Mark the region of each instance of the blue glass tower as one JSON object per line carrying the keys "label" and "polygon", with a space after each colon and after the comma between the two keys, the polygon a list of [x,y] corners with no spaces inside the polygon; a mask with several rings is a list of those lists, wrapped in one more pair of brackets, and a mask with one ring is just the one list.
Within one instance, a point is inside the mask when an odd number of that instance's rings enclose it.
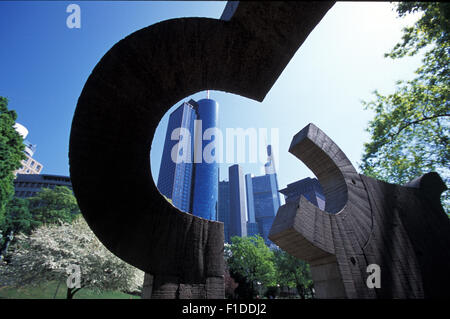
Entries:
{"label": "blue glass tower", "polygon": [[203,137],[206,130],[217,127],[218,117],[218,104],[214,100],[204,99],[197,102],[193,100],[183,103],[174,111],[170,114],[161,162],[157,186],[162,194],[172,201],[173,205],[183,211],[192,213],[197,216],[212,220],[217,220],[218,178],[218,162],[206,163],[203,157],[203,150],[210,140],[203,141]]}
{"label": "blue glass tower", "polygon": [[230,223],[230,195],[229,182],[225,181],[219,181],[218,206],[218,220],[224,223],[224,238],[225,242],[230,243],[229,227]]}
{"label": "blue glass tower", "polygon": [[270,174],[251,178],[251,188],[247,186],[248,197],[253,197],[255,219],[258,225],[258,232],[264,239],[266,243],[269,243],[268,235],[277,212],[280,205],[279,195],[276,186],[276,174]]}
{"label": "blue glass tower", "polygon": [[[210,136],[212,140],[204,139],[205,133],[208,129],[217,128],[218,118],[218,103],[211,99],[203,99],[198,101],[197,114],[200,121],[196,121],[195,133],[194,160],[194,181],[192,207],[191,212],[195,215],[206,219],[213,220],[217,220],[218,181],[218,163],[215,161],[208,163],[206,158],[203,153],[209,143],[214,143],[215,135]],[[210,152],[214,155],[215,149]]]}
{"label": "blue glass tower", "polygon": [[253,186],[251,174],[245,174],[246,188],[247,210],[248,215],[247,228],[247,236],[251,236],[255,235],[259,233],[258,226],[256,222],[255,215],[255,211],[253,191]]}
{"label": "blue glass tower", "polygon": [[[168,124],[163,151],[159,173],[157,186],[159,190],[163,195],[172,200],[173,205],[183,211],[188,212],[190,211],[191,190],[193,169],[193,150],[192,136],[194,136],[194,122],[196,118],[196,102],[192,100],[187,103],[184,102],[174,111],[170,114]],[[185,133],[189,133],[190,136],[177,137],[175,133],[172,140],[172,135],[176,130],[181,128],[186,129]],[[185,145],[189,149],[179,147],[184,137],[188,138]],[[173,154],[176,158],[171,158]]]}
{"label": "blue glass tower", "polygon": [[285,202],[294,202],[298,203],[301,195],[302,195],[312,203],[318,207],[323,210],[325,209],[325,199],[322,188],[319,182],[316,178],[308,178],[310,177],[288,184],[286,188],[279,191],[285,196]]}
{"label": "blue glass tower", "polygon": [[249,228],[254,232],[254,226],[250,224],[252,214],[258,228],[258,233],[269,246],[272,242],[268,239],[268,235],[280,205],[280,200],[278,190],[277,176],[274,168],[272,149],[270,145],[267,147],[268,161],[265,165],[266,174],[261,176],[251,177],[250,175],[246,175],[246,185],[249,220]]}
{"label": "blue glass tower", "polygon": [[265,165],[265,175],[253,177],[250,173],[243,176],[242,167],[236,164],[229,167],[229,182],[219,182],[219,220],[224,222],[225,234],[225,240],[229,242],[231,236],[237,236],[243,237],[247,236],[260,235],[268,246],[273,243],[268,239],[268,235],[280,205],[277,179],[271,146],[267,146],[268,161]]}

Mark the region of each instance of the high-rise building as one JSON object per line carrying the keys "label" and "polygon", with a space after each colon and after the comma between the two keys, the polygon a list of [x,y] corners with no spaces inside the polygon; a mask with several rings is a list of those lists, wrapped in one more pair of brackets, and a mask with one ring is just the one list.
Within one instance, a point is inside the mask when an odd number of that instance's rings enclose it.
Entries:
{"label": "high-rise building", "polygon": [[278,186],[277,177],[274,164],[272,149],[271,145],[267,145],[268,162],[265,165],[265,175],[253,177],[247,173],[246,180],[247,201],[252,204],[253,208],[249,205],[249,216],[254,214],[255,221],[258,226],[258,233],[269,246],[272,242],[268,239],[268,235],[280,205],[280,200],[278,190]]}
{"label": "high-rise building", "polygon": [[26,127],[19,123],[15,123],[14,127],[19,134],[21,135],[24,140],[25,146],[24,153],[27,158],[21,161],[22,167],[14,172],[14,175],[17,176],[17,174],[40,174],[43,168],[43,165],[33,158],[33,156],[36,150],[36,145],[32,145],[26,138],[28,134]]}
{"label": "high-rise building", "polygon": [[271,145],[268,145],[267,148],[268,161],[266,162],[264,166],[265,170],[265,174],[274,174],[276,173],[275,166],[274,158]]}
{"label": "high-rise building", "polygon": [[[218,120],[218,103],[211,99],[202,99],[197,102],[197,117],[194,140],[194,182],[192,204],[192,208],[191,212],[195,215],[211,220],[217,220],[218,183],[219,179],[218,174],[218,161],[208,162],[212,159],[206,158],[203,154],[207,147],[212,141],[205,137],[205,132],[213,130],[217,128]],[[210,152],[215,153],[216,149],[214,147]]]}
{"label": "high-rise building", "polygon": [[229,234],[230,238],[233,236],[247,237],[247,213],[246,192],[245,181],[242,169],[242,167],[236,164],[229,167],[229,191],[230,195],[229,224]]}
{"label": "high-rise building", "polygon": [[267,147],[268,161],[265,165],[265,175],[255,177],[249,174],[244,175],[242,171],[242,167],[236,164],[229,167],[229,182],[220,182],[219,187],[219,220],[224,222],[224,226],[228,233],[225,238],[228,243],[230,238],[235,235],[243,237],[247,236],[260,235],[268,245],[272,244],[268,237],[269,232],[279,207],[280,202],[277,179],[273,158],[272,149],[270,145]]}
{"label": "high-rise building", "polygon": [[251,177],[246,178],[248,182],[247,187],[247,197],[252,199],[254,208],[255,220],[258,225],[258,232],[264,239],[266,243],[270,244],[268,237],[269,232],[277,212],[280,205],[280,201],[278,193],[276,178],[276,174],[269,174],[261,176]]}
{"label": "high-rise building", "polygon": [[[193,160],[193,149],[194,145],[191,140],[191,136],[194,136],[194,121],[196,118],[195,110],[196,102],[192,100],[185,102],[170,114],[165,139],[159,173],[157,186],[159,190],[163,195],[172,200],[173,205],[185,212],[190,212],[190,207],[192,182]],[[188,136],[188,140],[183,139]]]}
{"label": "high-rise building", "polygon": [[188,102],[184,102],[174,111],[170,115],[167,129],[157,185],[160,192],[172,201],[173,205],[183,211],[192,213],[197,216],[212,220],[217,220],[218,178],[218,165],[216,161],[206,163],[203,157],[203,148],[212,141],[203,140],[206,130],[217,127],[218,115],[218,104],[212,99],[202,99],[197,102],[192,99]]}
{"label": "high-rise building", "polygon": [[318,207],[323,210],[325,209],[325,199],[322,188],[319,182],[316,178],[308,178],[310,177],[288,184],[287,187],[279,191],[285,196],[285,202],[299,202],[301,194],[312,203]]}
{"label": "high-rise building", "polygon": [[249,236],[253,236],[259,233],[258,224],[256,223],[255,212],[254,200],[253,191],[252,177],[249,173],[245,175],[246,185],[246,189],[247,211],[248,215],[247,228],[247,235]]}
{"label": "high-rise building", "polygon": [[230,236],[229,232],[230,220],[230,190],[228,181],[219,181],[218,204],[218,220],[224,223],[224,238],[225,242],[230,243]]}

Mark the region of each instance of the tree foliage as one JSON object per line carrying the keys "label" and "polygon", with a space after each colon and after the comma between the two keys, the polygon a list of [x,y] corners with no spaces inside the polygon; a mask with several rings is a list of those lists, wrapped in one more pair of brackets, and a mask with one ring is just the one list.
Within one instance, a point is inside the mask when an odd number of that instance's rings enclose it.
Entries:
{"label": "tree foliage", "polygon": [[239,285],[234,279],[231,275],[230,272],[227,262],[225,261],[224,283],[225,287],[225,298],[230,299],[234,299],[236,295],[235,291],[236,289]]}
{"label": "tree foliage", "polygon": [[301,299],[312,298],[313,296],[313,284],[309,264],[291,255],[280,249],[274,250],[274,258],[276,269],[276,280],[279,285],[291,288],[296,287]]}
{"label": "tree foliage", "polygon": [[8,100],[5,98],[0,96],[0,223],[3,221],[5,208],[8,202],[14,194],[14,188],[13,184],[14,176],[13,172],[21,167],[21,160],[26,158],[23,152],[25,147],[23,143],[23,139],[13,126],[14,126],[17,116],[16,111],[8,109]]}
{"label": "tree foliage", "polygon": [[[98,291],[117,290],[134,292],[141,289],[145,273],[126,263],[111,253],[98,239],[88,226],[83,217],[79,216],[72,224],[66,223],[60,224],[44,225],[32,231],[30,235],[20,234],[16,236],[16,241],[12,244],[8,253],[10,262],[0,265],[0,285],[19,287],[24,286],[36,286],[49,281],[67,282],[68,275],[66,271],[69,265],[79,265],[81,272],[81,288],[88,287],[93,290]],[[68,296],[72,296],[78,290],[68,289]]]}
{"label": "tree foliage", "polygon": [[[415,79],[408,81],[398,81],[395,92],[387,95],[382,95],[378,91],[374,91],[375,101],[363,102],[364,107],[375,112],[375,117],[369,124],[367,131],[371,134],[371,140],[364,145],[361,167],[364,174],[392,183],[403,184],[425,173],[436,170],[448,184],[450,155],[449,136],[450,112],[449,95],[450,91],[449,62],[450,46],[449,37],[450,15],[450,3],[422,2],[401,2],[396,5],[397,14],[401,17],[414,12],[421,12],[421,16],[414,25],[403,29],[403,35],[401,41],[395,45],[391,52],[385,54],[385,57],[396,59],[415,55],[419,52],[424,52],[423,64],[415,71]],[[447,192],[444,196],[444,203],[448,203],[449,197]]]}
{"label": "tree foliage", "polygon": [[7,205],[5,214],[4,223],[0,225],[0,229],[6,234],[12,231],[15,233],[23,233],[30,234],[31,230],[40,225],[41,223],[35,220],[32,215],[29,208],[29,201],[25,198],[21,198],[15,197],[9,201]]}
{"label": "tree foliage", "polygon": [[247,297],[252,297],[258,293],[259,288],[271,286],[275,284],[275,268],[273,260],[273,252],[265,245],[264,240],[261,236],[257,235],[256,236],[244,237],[235,236],[231,238],[232,242],[227,262],[233,277],[237,280],[239,284],[238,289],[243,287],[241,282],[245,281],[252,291],[252,295]]}
{"label": "tree foliage", "polygon": [[76,199],[72,192],[68,187],[62,186],[57,186],[53,189],[47,188],[43,188],[33,197],[29,198],[30,204],[30,211],[34,220],[40,224],[48,224],[60,222],[72,222],[80,212]]}

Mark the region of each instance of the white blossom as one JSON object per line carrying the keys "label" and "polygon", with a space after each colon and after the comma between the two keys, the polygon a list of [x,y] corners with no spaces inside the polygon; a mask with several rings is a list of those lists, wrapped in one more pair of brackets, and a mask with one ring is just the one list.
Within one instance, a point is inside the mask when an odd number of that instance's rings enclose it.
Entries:
{"label": "white blossom", "polygon": [[26,285],[38,285],[45,282],[54,280],[65,283],[68,277],[65,269],[71,264],[80,266],[81,274],[81,287],[97,291],[116,290],[132,292],[141,290],[144,279],[144,272],[125,262],[113,254],[102,244],[89,227],[83,217],[81,216],[70,224],[66,223],[55,225],[44,225],[33,231],[30,235],[18,234],[15,241],[10,247],[7,258],[10,262],[0,264],[0,286],[13,286],[18,287]]}

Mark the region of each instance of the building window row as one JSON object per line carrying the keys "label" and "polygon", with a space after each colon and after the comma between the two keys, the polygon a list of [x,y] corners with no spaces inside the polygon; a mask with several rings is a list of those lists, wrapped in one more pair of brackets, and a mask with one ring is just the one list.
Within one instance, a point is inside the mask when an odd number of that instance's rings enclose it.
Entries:
{"label": "building window row", "polygon": [[14,194],[18,197],[31,197],[35,195],[37,193],[33,191],[19,191]]}
{"label": "building window row", "polygon": [[[52,188],[56,185],[54,184],[45,183],[27,182],[16,182],[15,185],[17,187],[22,187],[27,188],[25,187],[36,188]],[[71,188],[71,185],[64,185],[70,188]],[[64,186],[63,185],[59,185],[62,186]]]}

